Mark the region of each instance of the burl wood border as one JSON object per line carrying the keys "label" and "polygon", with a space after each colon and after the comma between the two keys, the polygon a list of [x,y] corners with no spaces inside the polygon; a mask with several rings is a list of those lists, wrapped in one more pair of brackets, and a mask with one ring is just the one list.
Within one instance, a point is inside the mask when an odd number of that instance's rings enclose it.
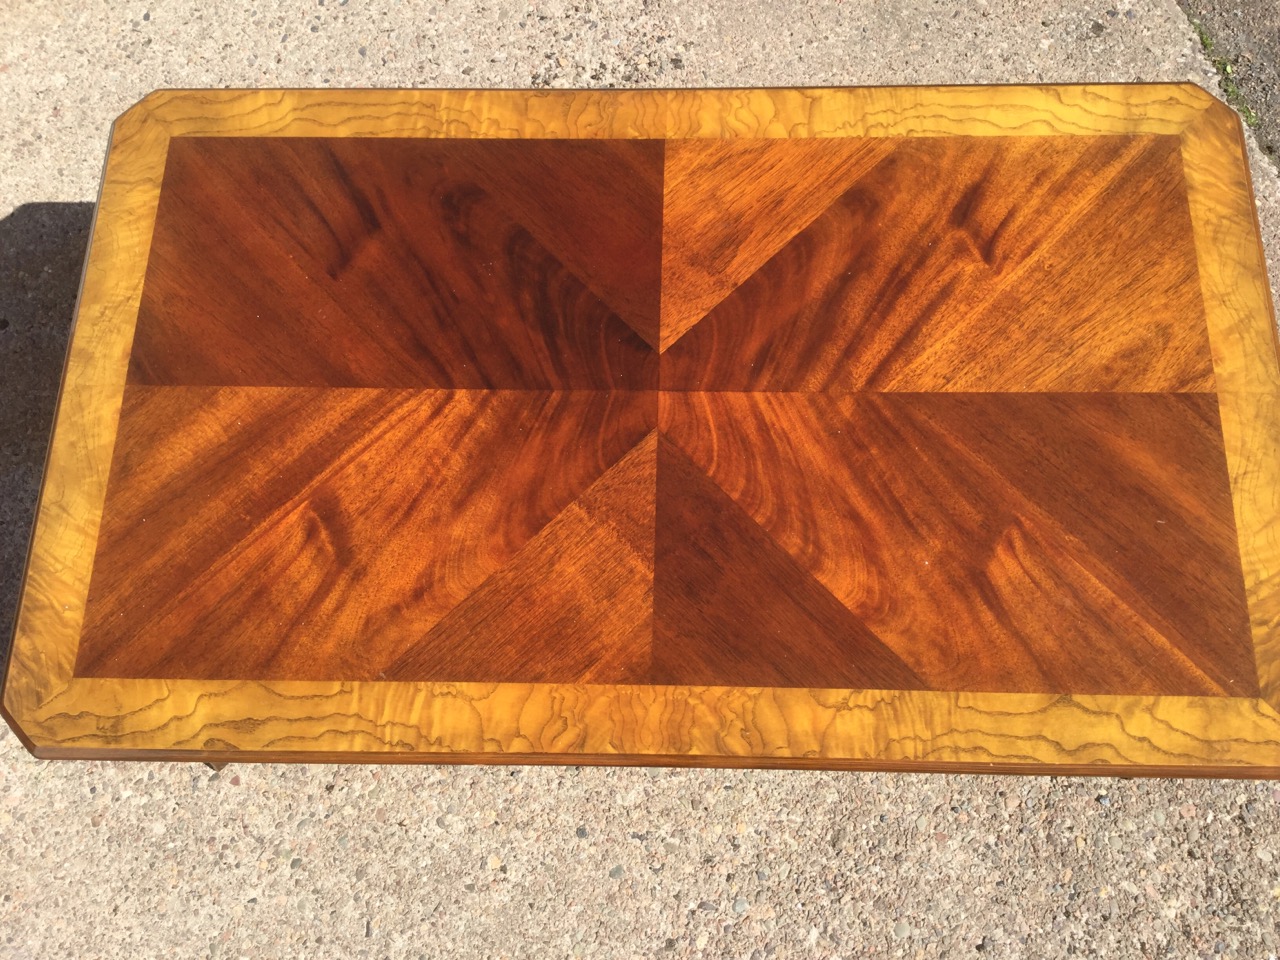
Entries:
{"label": "burl wood border", "polygon": [[[2,710],[27,747],[38,757],[325,761],[530,762],[827,767],[1079,773],[1277,776],[1280,770],[1280,360],[1241,127],[1233,112],[1196,86],[1182,84],[1065,86],[569,92],[489,91],[159,91],[119,117],[112,134],[16,627]],[[1180,135],[1220,404],[1262,696],[1258,699],[1151,696],[1092,696],[710,687],[348,682],[157,681],[71,678],[168,143],[175,136],[615,137],[1024,136],[1140,133]]]}

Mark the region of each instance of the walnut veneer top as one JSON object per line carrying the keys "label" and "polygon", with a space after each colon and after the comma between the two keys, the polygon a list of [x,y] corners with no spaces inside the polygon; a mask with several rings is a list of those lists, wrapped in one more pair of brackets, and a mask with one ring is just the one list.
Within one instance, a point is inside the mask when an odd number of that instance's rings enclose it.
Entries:
{"label": "walnut veneer top", "polygon": [[160,91],[122,116],[113,135],[5,690],[5,715],[39,756],[672,763],[1260,775],[1280,773],[1280,365],[1239,126],[1231,111],[1194,86],[1158,85],[629,92],[333,91]]}

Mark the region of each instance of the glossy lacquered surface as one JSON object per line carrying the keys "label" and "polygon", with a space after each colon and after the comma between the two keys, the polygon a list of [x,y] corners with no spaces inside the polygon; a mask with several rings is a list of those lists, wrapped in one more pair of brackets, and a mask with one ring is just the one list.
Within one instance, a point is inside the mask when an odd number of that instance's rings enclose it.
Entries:
{"label": "glossy lacquered surface", "polygon": [[1263,774],[1280,770],[1280,718],[1275,711],[1277,354],[1238,128],[1227,110],[1191,86],[570,94],[360,92],[326,102],[309,93],[159,93],[117,125],[5,697],[6,713],[43,755],[536,760]]}

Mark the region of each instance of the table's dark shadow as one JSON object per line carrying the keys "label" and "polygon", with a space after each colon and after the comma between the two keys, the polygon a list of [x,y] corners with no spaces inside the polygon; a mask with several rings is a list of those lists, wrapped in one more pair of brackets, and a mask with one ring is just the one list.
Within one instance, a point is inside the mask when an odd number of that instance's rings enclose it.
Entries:
{"label": "table's dark shadow", "polygon": [[30,539],[36,501],[49,442],[52,420],[94,209],[92,202],[52,203],[22,204],[0,221],[0,665],[7,661],[21,578]]}

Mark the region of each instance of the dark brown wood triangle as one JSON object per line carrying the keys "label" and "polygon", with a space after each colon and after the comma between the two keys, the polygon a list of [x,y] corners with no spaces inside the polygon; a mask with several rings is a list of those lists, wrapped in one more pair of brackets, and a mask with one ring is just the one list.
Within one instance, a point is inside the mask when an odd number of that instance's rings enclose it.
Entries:
{"label": "dark brown wood triangle", "polygon": [[654,502],[657,438],[652,432],[519,551],[509,564],[492,576],[382,673],[385,679],[533,683],[643,683],[648,673],[651,630],[654,541]]}
{"label": "dark brown wood triangle", "polygon": [[663,163],[665,140],[546,140],[530,139],[506,142],[505,147],[479,141],[453,141],[460,160],[487,189],[508,204],[514,218],[652,347],[658,347],[663,201]]}
{"label": "dark brown wood triangle", "polygon": [[914,672],[790,556],[671,441],[661,436],[658,443],[653,650],[650,683],[671,684],[919,689],[924,685]]}

